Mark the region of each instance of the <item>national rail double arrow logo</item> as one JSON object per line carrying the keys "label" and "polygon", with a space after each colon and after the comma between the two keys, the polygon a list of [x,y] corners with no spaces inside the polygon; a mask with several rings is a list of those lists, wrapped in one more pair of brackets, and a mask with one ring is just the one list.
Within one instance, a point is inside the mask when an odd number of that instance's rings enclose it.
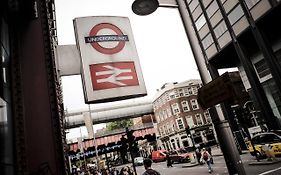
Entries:
{"label": "national rail double arrow logo", "polygon": [[[127,41],[129,41],[128,36],[123,34],[121,30],[116,26],[110,23],[101,23],[96,25],[92,28],[88,37],[85,37],[85,42],[87,43],[91,43],[92,47],[98,51],[98,52],[111,55],[119,52],[124,48],[126,40]],[[118,41],[118,44],[114,47],[110,48],[104,47],[99,44],[99,42],[114,42]],[[108,29],[113,31],[117,35],[98,35],[98,32],[103,29]]]}
{"label": "national rail double arrow logo", "polygon": [[134,62],[115,62],[111,63],[107,63],[97,64],[90,65],[90,70],[91,74],[92,84],[94,90],[100,90],[114,88],[130,86],[135,86],[139,85],[137,75],[135,68]]}

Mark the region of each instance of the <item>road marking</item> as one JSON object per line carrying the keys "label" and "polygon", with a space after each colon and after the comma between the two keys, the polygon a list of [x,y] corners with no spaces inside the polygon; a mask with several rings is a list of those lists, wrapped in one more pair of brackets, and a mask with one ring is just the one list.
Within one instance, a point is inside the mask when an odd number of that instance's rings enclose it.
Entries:
{"label": "road marking", "polygon": [[261,175],[265,175],[273,172],[281,169],[281,167],[274,169],[258,174]]}

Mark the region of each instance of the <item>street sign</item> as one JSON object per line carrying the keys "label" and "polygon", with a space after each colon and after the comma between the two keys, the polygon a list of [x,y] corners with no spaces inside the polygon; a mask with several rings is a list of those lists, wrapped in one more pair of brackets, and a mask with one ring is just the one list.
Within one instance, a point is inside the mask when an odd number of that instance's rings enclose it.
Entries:
{"label": "street sign", "polygon": [[93,16],[95,17],[90,17],[74,18],[74,26],[76,38],[76,43],[81,59],[81,71],[84,93],[86,103],[96,103],[120,100],[124,99],[133,98],[146,95],[147,94],[136,49],[132,32],[130,25],[129,19],[125,17]]}
{"label": "street sign", "polygon": [[232,100],[239,99],[244,93],[242,92],[240,84],[242,84],[240,77],[238,72],[227,72],[210,82],[205,85],[198,90],[198,101],[200,105],[203,109],[206,109],[220,103],[224,102],[228,100]]}

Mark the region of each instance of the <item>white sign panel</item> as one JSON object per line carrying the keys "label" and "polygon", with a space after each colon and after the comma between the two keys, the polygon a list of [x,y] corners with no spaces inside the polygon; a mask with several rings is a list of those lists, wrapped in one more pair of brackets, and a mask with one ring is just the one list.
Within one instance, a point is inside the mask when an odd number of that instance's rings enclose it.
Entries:
{"label": "white sign panel", "polygon": [[142,74],[138,57],[130,24],[129,19],[125,17],[118,17],[99,16],[95,17],[83,17],[74,19],[74,26],[77,46],[81,57],[81,70],[85,99],[86,103],[95,103],[112,101],[137,97],[146,95],[147,94]]}

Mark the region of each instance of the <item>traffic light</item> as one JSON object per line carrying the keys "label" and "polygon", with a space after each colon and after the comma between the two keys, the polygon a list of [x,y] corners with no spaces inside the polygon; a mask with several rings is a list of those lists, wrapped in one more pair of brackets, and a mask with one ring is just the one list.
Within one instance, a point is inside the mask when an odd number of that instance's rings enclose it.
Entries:
{"label": "traffic light", "polygon": [[123,134],[120,140],[121,140],[121,146],[123,150],[127,150],[128,146],[127,148],[127,140],[124,136]]}
{"label": "traffic light", "polygon": [[187,136],[191,134],[190,129],[188,124],[187,127],[185,129]]}
{"label": "traffic light", "polygon": [[132,130],[128,130],[130,129],[126,128],[126,133],[128,141],[128,142],[131,146],[132,144],[135,140],[135,136],[133,134],[134,131]]}

